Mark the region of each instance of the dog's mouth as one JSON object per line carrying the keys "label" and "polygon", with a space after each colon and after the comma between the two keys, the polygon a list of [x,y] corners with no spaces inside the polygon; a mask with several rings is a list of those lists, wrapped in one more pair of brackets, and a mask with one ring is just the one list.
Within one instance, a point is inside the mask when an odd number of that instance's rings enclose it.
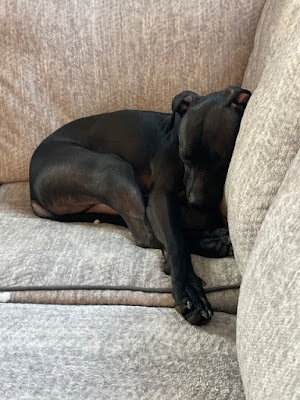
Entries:
{"label": "dog's mouth", "polygon": [[188,207],[199,210],[200,211],[204,213],[208,212],[213,209],[216,208],[212,205],[203,205],[192,202],[187,202]]}
{"label": "dog's mouth", "polygon": [[219,203],[213,204],[215,203],[211,203],[201,204],[196,202],[188,201],[187,195],[185,189],[182,189],[178,192],[177,197],[180,203],[181,204],[189,208],[192,208],[197,210],[203,213],[207,213],[213,210],[217,207]]}
{"label": "dog's mouth", "polygon": [[199,210],[199,211],[206,212],[214,208],[214,206],[213,205],[205,204],[201,204],[194,202],[189,202],[185,191],[184,189],[179,191],[178,194],[178,198],[181,204],[187,207]]}

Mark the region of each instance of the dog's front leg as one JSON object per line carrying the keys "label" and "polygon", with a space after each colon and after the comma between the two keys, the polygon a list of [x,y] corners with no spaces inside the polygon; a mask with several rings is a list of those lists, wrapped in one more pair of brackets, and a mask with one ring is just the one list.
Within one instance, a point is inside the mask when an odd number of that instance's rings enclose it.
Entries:
{"label": "dog's front leg", "polygon": [[160,242],[162,243],[167,255],[167,265],[170,270],[172,281],[173,295],[175,302],[175,307],[178,312],[184,316],[186,320],[192,324],[198,325],[207,323],[211,319],[213,312],[211,307],[206,297],[201,280],[194,272],[189,252],[186,246],[181,227],[179,215],[179,211],[176,199],[171,193],[167,193],[161,190],[153,190],[150,195],[147,210],[147,215],[155,234]]}

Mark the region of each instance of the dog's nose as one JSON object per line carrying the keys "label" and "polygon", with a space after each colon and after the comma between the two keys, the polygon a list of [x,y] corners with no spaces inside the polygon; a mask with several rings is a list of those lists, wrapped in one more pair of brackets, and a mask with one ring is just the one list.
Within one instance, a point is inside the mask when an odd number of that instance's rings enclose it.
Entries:
{"label": "dog's nose", "polygon": [[192,207],[198,208],[200,210],[204,211],[211,206],[210,205],[210,204],[203,195],[199,194],[199,195],[191,193],[189,196],[187,196],[188,205]]}
{"label": "dog's nose", "polygon": [[197,198],[194,194],[190,194],[188,197],[188,201],[189,205],[194,206],[201,206],[201,202],[200,199]]}

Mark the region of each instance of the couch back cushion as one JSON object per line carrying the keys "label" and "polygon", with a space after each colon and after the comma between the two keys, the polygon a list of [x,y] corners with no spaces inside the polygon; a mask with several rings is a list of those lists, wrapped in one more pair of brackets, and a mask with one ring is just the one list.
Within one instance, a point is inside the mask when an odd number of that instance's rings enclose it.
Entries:
{"label": "couch back cushion", "polygon": [[231,84],[240,85],[253,43],[256,27],[265,0],[242,0],[235,2],[228,0],[191,0],[187,3],[182,1],[175,4],[169,0],[80,1],[74,0],[25,0],[19,1],[7,0],[0,3],[0,25],[1,47],[0,72],[0,181],[5,182],[28,180],[28,167],[32,153],[41,140],[63,124],[79,117],[126,108],[170,111],[173,96],[186,89],[204,93],[221,89]]}
{"label": "couch back cushion", "polygon": [[300,238],[299,222],[300,218],[300,151],[291,165],[277,194],[264,220],[251,254],[241,285],[238,309],[237,328],[237,345],[238,357],[247,400],[286,400],[299,399],[300,393],[300,308],[299,299],[300,287],[299,260]]}
{"label": "couch back cushion", "polygon": [[259,24],[255,39],[254,47],[244,77],[243,86],[251,90],[253,94],[248,104],[241,126],[228,174],[225,189],[228,212],[228,220],[235,256],[242,272],[244,269],[258,232],[268,209],[281,183],[292,160],[299,149],[300,141],[299,108],[300,100],[299,96],[300,78],[299,72],[300,60],[300,13],[298,0],[267,0]]}

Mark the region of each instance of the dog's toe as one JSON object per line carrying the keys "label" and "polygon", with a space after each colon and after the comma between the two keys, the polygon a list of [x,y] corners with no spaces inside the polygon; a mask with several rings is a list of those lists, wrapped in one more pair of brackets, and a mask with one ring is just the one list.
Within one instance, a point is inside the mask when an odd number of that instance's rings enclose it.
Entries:
{"label": "dog's toe", "polygon": [[227,255],[230,256],[234,256],[234,253],[232,243],[230,242],[227,246]]}
{"label": "dog's toe", "polygon": [[208,324],[211,318],[208,317],[208,313],[204,311],[194,310],[186,315],[185,318],[191,325],[204,325]]}
{"label": "dog's toe", "polygon": [[176,304],[175,307],[176,311],[180,314],[184,316],[189,310],[188,303],[188,299],[186,298],[184,299],[183,300],[181,304]]}
{"label": "dog's toe", "polygon": [[233,249],[230,237],[227,234],[220,239],[220,241],[219,256],[223,257],[228,256],[233,256]]}

